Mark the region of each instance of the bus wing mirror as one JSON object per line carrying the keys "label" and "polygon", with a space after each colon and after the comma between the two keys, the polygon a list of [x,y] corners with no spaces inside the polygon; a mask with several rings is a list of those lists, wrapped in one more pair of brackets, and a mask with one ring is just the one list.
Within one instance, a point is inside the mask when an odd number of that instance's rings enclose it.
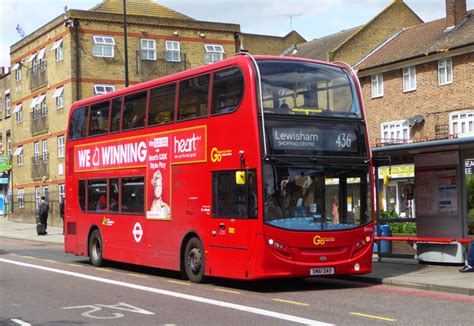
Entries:
{"label": "bus wing mirror", "polygon": [[246,180],[245,171],[236,171],[235,174],[235,180],[237,185],[244,185],[246,184]]}

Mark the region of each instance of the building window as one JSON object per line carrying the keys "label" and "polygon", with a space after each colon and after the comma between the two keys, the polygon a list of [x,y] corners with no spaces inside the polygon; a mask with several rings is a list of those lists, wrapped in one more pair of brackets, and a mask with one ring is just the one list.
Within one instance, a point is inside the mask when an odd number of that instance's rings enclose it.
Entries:
{"label": "building window", "polygon": [[222,45],[214,44],[205,44],[205,51],[204,64],[208,64],[220,61],[223,59],[224,50]]}
{"label": "building window", "polygon": [[454,136],[461,136],[464,134],[470,134],[474,132],[474,111],[465,111],[461,112],[455,112],[450,114],[449,123],[450,121],[450,134]]}
{"label": "building window", "polygon": [[404,143],[410,140],[409,126],[407,120],[403,120],[399,121],[394,121],[381,124],[381,128],[382,142],[385,143]]}
{"label": "building window", "polygon": [[141,39],[141,54],[142,60],[156,60],[156,41],[151,39]]}
{"label": "building window", "polygon": [[450,57],[449,59],[445,59],[441,60],[438,61],[438,81],[439,85],[443,85],[452,83],[453,81],[452,68],[452,61]]}
{"label": "building window", "polygon": [[20,82],[22,78],[21,71],[21,67],[19,63],[16,63],[13,68],[17,67],[16,68],[15,70],[14,68],[15,74],[15,79],[18,83],[19,80]]}
{"label": "building window", "polygon": [[380,73],[371,76],[371,92],[372,98],[382,97],[384,94],[383,79],[383,75],[384,74]]}
{"label": "building window", "polygon": [[18,146],[20,147],[17,147],[13,155],[17,157],[17,162],[18,166],[22,166],[24,163],[23,150],[23,146]]}
{"label": "building window", "polygon": [[181,61],[180,52],[180,42],[176,41],[166,41],[165,44],[165,57],[166,61],[176,62],[180,62]]}
{"label": "building window", "polygon": [[35,164],[39,164],[39,142],[35,142],[34,145],[34,162]]}
{"label": "building window", "polygon": [[113,58],[114,56],[114,50],[115,42],[113,37],[105,36],[93,36],[93,56],[100,57],[106,57]]}
{"label": "building window", "polygon": [[48,160],[48,147],[47,140],[42,140],[42,154],[43,162],[47,162]]}
{"label": "building window", "polygon": [[8,130],[6,133],[6,139],[7,149],[7,153],[6,153],[9,157],[12,153],[12,145],[11,136],[11,132]]}
{"label": "building window", "polygon": [[11,115],[11,101],[10,94],[6,94],[5,97],[5,116],[8,117]]}
{"label": "building window", "polygon": [[18,205],[19,208],[24,208],[24,189],[18,189],[17,195]]}
{"label": "building window", "polygon": [[64,98],[63,94],[64,92],[64,88],[63,86],[56,89],[52,97],[54,100],[55,98],[56,107],[57,109],[61,109],[64,108]]}
{"label": "building window", "polygon": [[12,113],[15,114],[16,114],[16,122],[19,123],[23,122],[23,117],[22,104],[20,103],[15,106],[15,108]]}
{"label": "building window", "polygon": [[43,48],[39,51],[37,59],[39,62],[39,66],[41,71],[45,71],[46,67],[45,49],[46,48]]}
{"label": "building window", "polygon": [[99,95],[109,93],[115,91],[115,86],[113,85],[94,85],[94,93],[95,95]]}
{"label": "building window", "polygon": [[42,95],[38,97],[38,99],[36,103],[36,107],[40,107],[37,110],[37,115],[39,115],[39,109],[41,113],[42,118],[47,116],[46,96],[47,95],[43,94]]}
{"label": "building window", "polygon": [[52,51],[56,51],[55,52],[56,61],[60,61],[64,59],[63,44],[63,39],[61,38],[55,42],[52,48]]}
{"label": "building window", "polygon": [[41,196],[41,188],[38,186],[36,186],[35,189],[35,198],[36,206],[37,206],[40,200]]}
{"label": "building window", "polygon": [[59,184],[58,187],[59,196],[58,200],[59,198],[59,203],[62,203],[65,197],[65,185],[63,184]]}
{"label": "building window", "polygon": [[57,141],[57,146],[58,146],[57,150],[58,154],[58,158],[64,158],[65,156],[65,137],[64,135],[62,136],[58,136]]}
{"label": "building window", "polygon": [[412,67],[404,68],[403,71],[403,91],[406,92],[412,91],[416,90],[417,85],[416,84],[416,67],[414,66]]}

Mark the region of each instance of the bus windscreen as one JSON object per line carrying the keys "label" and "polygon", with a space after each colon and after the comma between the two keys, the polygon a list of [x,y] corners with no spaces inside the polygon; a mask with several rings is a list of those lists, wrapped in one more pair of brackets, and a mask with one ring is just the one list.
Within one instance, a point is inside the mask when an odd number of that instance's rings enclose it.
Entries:
{"label": "bus windscreen", "polygon": [[341,68],[312,62],[275,60],[257,60],[261,78],[263,109],[265,113],[276,114],[320,115],[358,118],[362,117],[354,83],[347,72]]}
{"label": "bus windscreen", "polygon": [[288,167],[271,164],[264,164],[264,170],[265,224],[284,229],[302,231],[331,230],[340,230],[356,228],[371,222],[370,181],[368,167],[321,166],[309,167]]}

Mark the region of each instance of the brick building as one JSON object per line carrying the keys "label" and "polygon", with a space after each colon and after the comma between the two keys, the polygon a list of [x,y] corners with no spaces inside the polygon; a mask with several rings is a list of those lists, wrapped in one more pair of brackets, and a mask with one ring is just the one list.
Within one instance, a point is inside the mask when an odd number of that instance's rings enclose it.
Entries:
{"label": "brick building", "polygon": [[[0,123],[0,142],[11,147],[4,152],[12,158],[12,173],[10,177],[13,205],[10,217],[14,219],[34,220],[35,202],[40,195],[45,194],[51,202],[52,222],[62,225],[58,219],[59,199],[64,192],[65,137],[68,109],[74,101],[125,87],[125,62],[122,0],[106,0],[89,10],[68,10],[10,47],[11,73],[0,78],[1,102],[3,106]],[[279,53],[293,44],[303,42],[304,38],[293,32],[284,37],[274,37],[241,33],[239,25],[196,20],[149,0],[134,0],[127,3],[127,30],[129,83],[133,84],[221,60],[241,50],[242,43],[251,53],[266,54]]]}
{"label": "brick building", "polygon": [[[374,146],[387,153],[398,147],[407,147],[406,158],[415,153],[420,153],[420,149],[407,151],[410,147],[434,146],[441,140],[462,138],[464,149],[459,151],[459,155],[468,161],[472,154],[465,150],[467,142],[474,134],[474,53],[474,11],[466,11],[466,0],[446,0],[446,17],[406,28],[389,37],[381,46],[355,65],[361,83],[371,140]],[[414,217],[414,199],[407,199],[407,190],[416,185],[415,165],[395,167],[410,172],[400,176],[393,176],[387,172],[381,195],[381,208],[385,210],[394,210],[403,217]],[[467,199],[467,213],[462,218],[467,215],[467,225],[471,225],[470,234],[474,234],[474,203]],[[474,190],[464,185],[458,191],[467,189],[467,196],[472,196]],[[456,153],[457,148],[446,142],[445,151],[451,150]],[[467,174],[458,180],[469,180]],[[463,207],[465,203],[460,201],[459,206]],[[439,203],[433,202],[433,208]]]}
{"label": "brick building", "polygon": [[422,23],[423,21],[401,0],[394,0],[382,11],[366,24],[323,37],[304,43],[298,44],[295,49],[289,49],[288,55],[325,61],[342,61],[351,65],[355,64],[383,43],[390,37],[404,28]]}
{"label": "brick building", "polygon": [[[457,1],[446,0],[447,14],[446,18],[420,24],[404,29],[387,40],[387,42],[356,65],[362,86],[372,143],[376,145],[420,141],[461,136],[474,131],[474,115],[470,111],[474,110],[474,99],[471,94],[474,90],[474,20],[473,11],[466,12],[466,0]],[[454,9],[457,5],[460,9]]]}

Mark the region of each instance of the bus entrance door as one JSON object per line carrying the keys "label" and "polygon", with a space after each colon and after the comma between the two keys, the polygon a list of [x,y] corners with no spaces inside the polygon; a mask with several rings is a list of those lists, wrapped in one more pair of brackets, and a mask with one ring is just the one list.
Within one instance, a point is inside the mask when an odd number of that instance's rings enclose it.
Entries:
{"label": "bus entrance door", "polygon": [[254,219],[232,219],[214,219],[213,223],[212,234],[209,245],[210,249],[209,262],[212,275],[243,279],[247,278],[248,265],[252,250],[254,246],[257,230],[257,221]]}

